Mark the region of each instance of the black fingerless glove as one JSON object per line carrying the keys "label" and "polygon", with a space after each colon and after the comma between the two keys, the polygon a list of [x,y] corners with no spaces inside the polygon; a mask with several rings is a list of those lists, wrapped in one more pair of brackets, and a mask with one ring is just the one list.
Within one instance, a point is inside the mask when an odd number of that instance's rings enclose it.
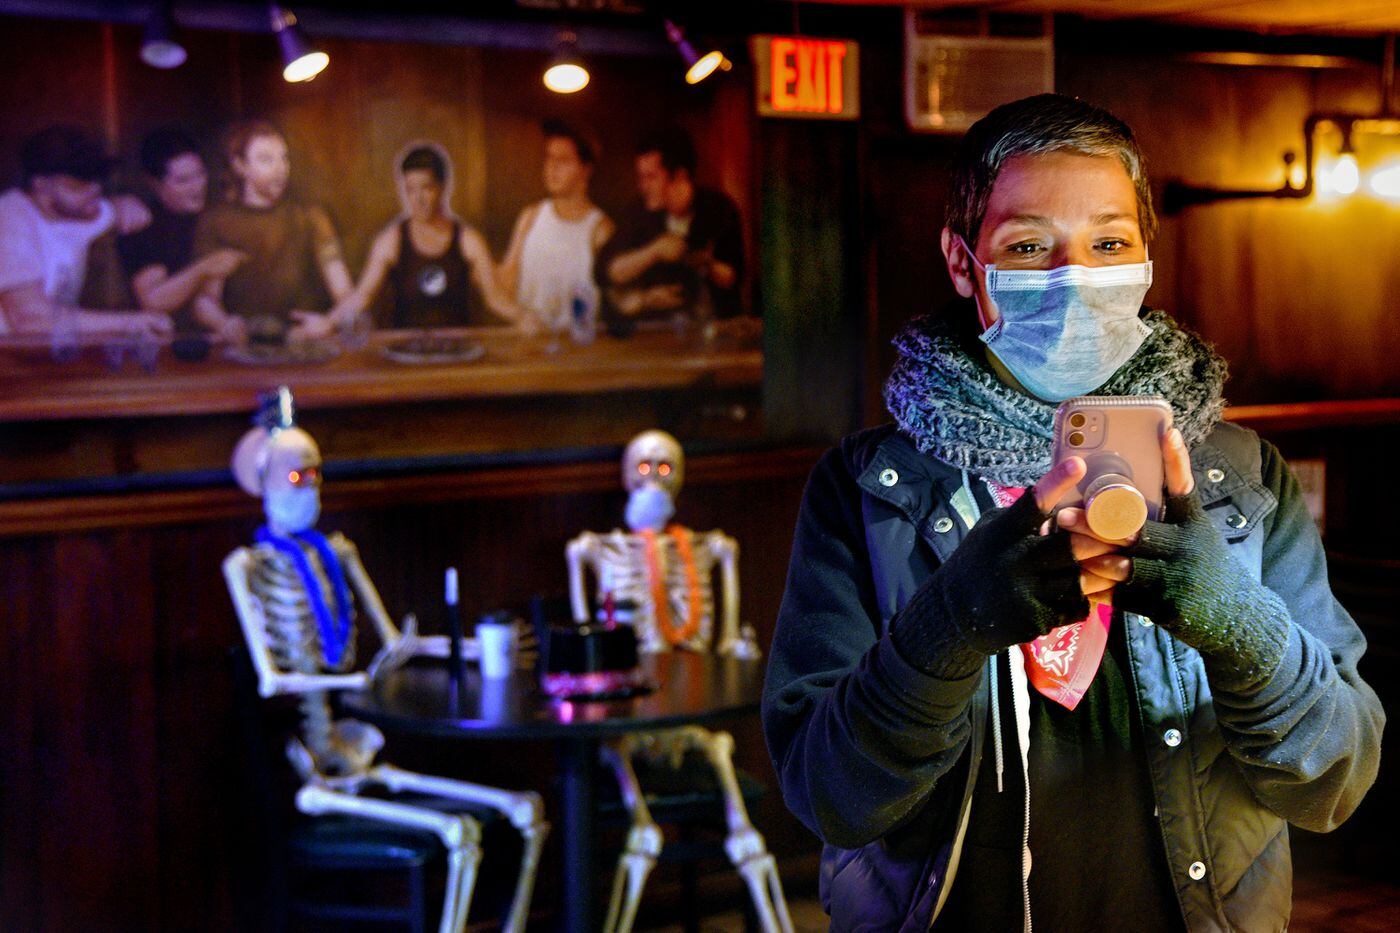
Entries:
{"label": "black fingerless glove", "polygon": [[1280,597],[1254,580],[1230,553],[1229,546],[1203,510],[1197,493],[1185,496],[1168,498],[1165,523],[1149,521],[1143,527],[1138,543],[1122,552],[1133,560],[1130,578],[1115,588],[1113,602],[1117,608],[1149,617],[1203,656],[1212,685],[1240,691],[1265,683],[1279,665],[1287,645],[1290,617]]}
{"label": "black fingerless glove", "polygon": [[892,622],[891,635],[895,649],[906,662],[933,676],[954,680],[974,673],[989,656],[1010,645],[1028,642],[1061,625],[1084,618],[1090,609],[1080,587],[1080,570],[1072,554],[1069,534],[1058,532],[1043,537],[1037,532],[1045,519],[1029,489],[1012,507],[985,512],[948,560],[929,578]]}

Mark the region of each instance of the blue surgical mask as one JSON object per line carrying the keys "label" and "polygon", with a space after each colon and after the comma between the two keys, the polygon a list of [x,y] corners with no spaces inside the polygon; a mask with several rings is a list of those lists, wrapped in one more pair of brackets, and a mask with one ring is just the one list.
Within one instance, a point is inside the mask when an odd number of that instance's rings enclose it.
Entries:
{"label": "blue surgical mask", "polygon": [[630,530],[637,531],[648,529],[659,531],[665,528],[666,524],[674,514],[674,503],[671,496],[663,488],[647,483],[636,488],[630,493],[625,512],[625,520]]}
{"label": "blue surgical mask", "polygon": [[282,534],[293,534],[313,528],[319,518],[320,506],[319,488],[315,486],[303,486],[269,490],[264,496],[264,511],[272,528]]}
{"label": "blue surgical mask", "polygon": [[994,264],[983,266],[968,249],[972,261],[984,270],[987,294],[999,319],[980,338],[1025,389],[1043,401],[1058,402],[1096,390],[1132,357],[1151,331],[1137,316],[1152,281],[1152,262],[1094,267],[1067,265],[1045,270],[1000,269]]}

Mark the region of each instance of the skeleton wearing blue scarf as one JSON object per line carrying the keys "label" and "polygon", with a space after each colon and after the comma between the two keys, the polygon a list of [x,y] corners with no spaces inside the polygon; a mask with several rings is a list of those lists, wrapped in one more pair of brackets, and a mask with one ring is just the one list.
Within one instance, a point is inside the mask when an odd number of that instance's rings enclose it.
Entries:
{"label": "skeleton wearing blue scarf", "polygon": [[[535,872],[547,828],[539,796],[410,772],[376,760],[385,739],[373,726],[350,719],[334,720],[328,696],[336,690],[369,688],[376,670],[385,670],[413,654],[446,654],[446,638],[419,638],[409,616],[401,634],[392,623],[351,542],[340,534],[323,535],[315,528],[320,512],[321,454],[312,436],[294,425],[290,392],[284,387],[270,400],[259,425],[240,440],[232,462],[234,476],[245,491],[262,498],[266,524],[257,530],[255,546],[236,549],[225,561],[223,568],[264,697],[289,694],[298,697],[302,718],[300,736],[289,741],[288,754],[304,782],[296,797],[297,808],[307,815],[343,814],[395,826],[435,832],[448,852],[448,873],[439,933],[462,933],[469,909],[480,855],[480,825],[463,810],[482,807],[500,811],[523,836],[523,849],[515,895],[503,929],[522,933],[528,914]],[[370,620],[383,648],[367,670],[356,669],[356,605]],[[423,795],[447,802],[440,808],[419,805]],[[397,794],[414,794],[412,799],[395,799]]]}

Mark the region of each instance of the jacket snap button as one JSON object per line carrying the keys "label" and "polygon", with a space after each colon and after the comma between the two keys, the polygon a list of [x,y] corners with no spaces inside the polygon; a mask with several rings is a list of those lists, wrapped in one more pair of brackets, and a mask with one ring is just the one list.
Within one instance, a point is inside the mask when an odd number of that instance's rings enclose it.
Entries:
{"label": "jacket snap button", "polygon": [[1236,513],[1231,515],[1226,518],[1226,522],[1230,527],[1238,530],[1244,528],[1247,523],[1246,517],[1241,514]]}
{"label": "jacket snap button", "polygon": [[933,526],[935,531],[941,534],[949,532],[954,526],[953,520],[945,516],[936,520]]}
{"label": "jacket snap button", "polygon": [[879,475],[879,480],[880,484],[886,487],[892,487],[896,485],[899,479],[899,475],[894,469],[886,468]]}
{"label": "jacket snap button", "polygon": [[1139,624],[1143,627],[1150,627],[1154,624],[1152,620],[1144,616],[1139,616],[1138,619]]}
{"label": "jacket snap button", "polygon": [[1189,876],[1192,880],[1199,881],[1205,877],[1206,871],[1205,865],[1200,861],[1195,861],[1188,867],[1188,872]]}
{"label": "jacket snap button", "polygon": [[1174,728],[1166,730],[1163,736],[1163,741],[1169,747],[1176,747],[1180,745],[1182,740],[1182,735],[1180,731]]}
{"label": "jacket snap button", "polygon": [[1224,480],[1225,476],[1224,471],[1218,468],[1212,468],[1208,470],[1206,475],[1208,480],[1212,483],[1218,483]]}

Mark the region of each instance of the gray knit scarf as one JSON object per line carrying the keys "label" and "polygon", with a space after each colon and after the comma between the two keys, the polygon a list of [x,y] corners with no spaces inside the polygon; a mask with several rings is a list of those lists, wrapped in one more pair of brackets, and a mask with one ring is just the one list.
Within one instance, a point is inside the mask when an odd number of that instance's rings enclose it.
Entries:
{"label": "gray knit scarf", "polygon": [[[1027,487],[1049,470],[1052,460],[1052,431],[1055,406],[1001,383],[981,353],[969,353],[947,322],[926,315],[912,321],[893,339],[899,358],[884,389],[885,403],[900,429],[913,440],[919,450],[941,461],[1006,486]],[[1093,395],[1161,395],[1170,402],[1176,424],[1190,449],[1203,440],[1220,420],[1225,403],[1222,394],[1227,365],[1201,338],[1179,327],[1162,311],[1150,310],[1142,318],[1152,330],[1138,351]]]}

